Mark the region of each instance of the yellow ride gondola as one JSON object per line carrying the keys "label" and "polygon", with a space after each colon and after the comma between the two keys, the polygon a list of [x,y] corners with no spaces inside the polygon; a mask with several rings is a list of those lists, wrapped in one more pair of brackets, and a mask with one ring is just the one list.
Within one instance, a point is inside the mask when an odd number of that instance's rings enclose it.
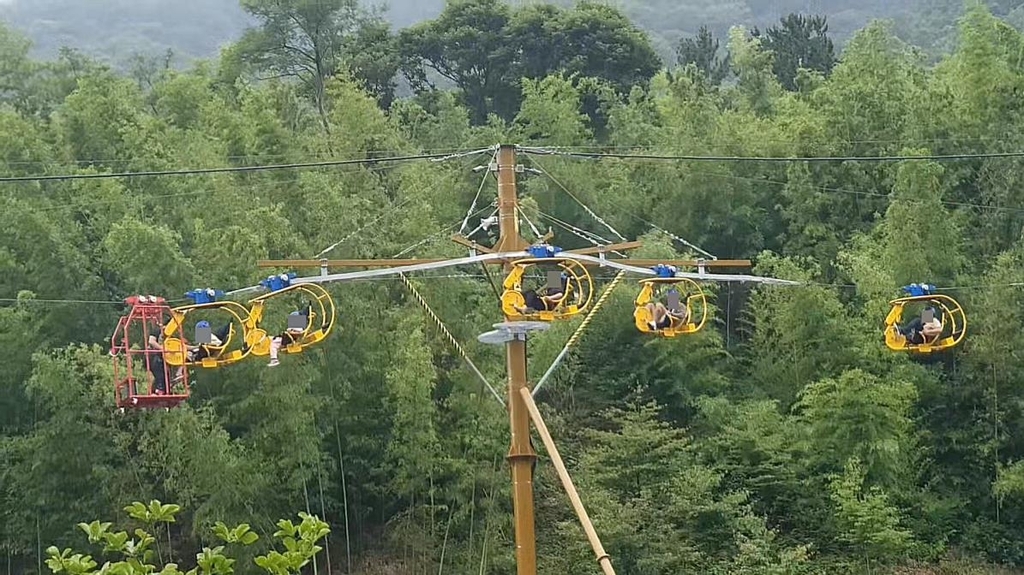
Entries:
{"label": "yellow ride gondola", "polygon": [[[258,342],[257,324],[247,308],[238,302],[217,300],[225,294],[217,289],[193,290],[185,295],[195,303],[190,305],[177,307],[170,310],[170,319],[164,329],[165,334],[164,347],[168,363],[175,366],[214,368],[222,367],[242,361],[250,354],[253,344]],[[205,338],[197,334],[202,330],[209,332],[210,326],[204,319],[196,324],[197,338],[191,345],[175,334],[184,333],[184,327],[190,314],[198,311],[211,311],[224,312],[230,316],[226,328],[213,337]],[[232,346],[238,338],[236,325],[240,326],[242,330],[240,345]]]}
{"label": "yellow ride gondola", "polygon": [[[893,351],[906,352],[914,354],[928,354],[953,348],[960,344],[965,337],[967,324],[966,315],[961,305],[950,296],[935,293],[935,287],[927,284],[912,284],[903,288],[906,297],[895,299],[890,302],[891,309],[885,320],[885,342],[887,347]],[[904,309],[907,305],[920,301],[927,306],[921,319],[901,327],[901,322]],[[925,328],[930,322],[936,328],[936,334],[929,336],[925,334]]]}
{"label": "yellow ride gondola", "polygon": [[[653,269],[657,275],[640,281],[641,291],[635,301],[634,321],[637,328],[642,333],[659,335],[668,338],[696,333],[702,329],[707,321],[708,311],[705,293],[697,283],[690,279],[675,277],[676,268],[669,266],[659,265]],[[668,290],[666,303],[656,302],[655,299],[663,288]],[[681,297],[681,292],[686,294],[685,302]]]}
{"label": "yellow ride gondola", "polygon": [[[532,257],[514,261],[514,266],[503,282],[504,291],[501,297],[502,309],[508,321],[550,321],[570,318],[588,310],[593,298],[593,280],[586,267],[573,259],[556,256],[561,249],[545,245],[530,246],[528,251]],[[542,290],[524,290],[522,285],[525,272],[533,266],[549,268],[546,287]]]}
{"label": "yellow ride gondola", "polygon": [[333,328],[336,317],[335,304],[327,291],[317,284],[307,283],[292,284],[290,280],[296,277],[294,273],[271,276],[260,283],[271,292],[249,301],[250,306],[249,311],[256,327],[252,337],[253,341],[250,354],[257,356],[270,356],[272,340],[275,336],[268,335],[265,329],[260,326],[264,315],[266,304],[269,300],[289,294],[305,294],[309,307],[304,312],[293,312],[293,316],[304,316],[304,327],[295,330],[292,324],[282,336],[281,353],[298,354],[326,339]]}

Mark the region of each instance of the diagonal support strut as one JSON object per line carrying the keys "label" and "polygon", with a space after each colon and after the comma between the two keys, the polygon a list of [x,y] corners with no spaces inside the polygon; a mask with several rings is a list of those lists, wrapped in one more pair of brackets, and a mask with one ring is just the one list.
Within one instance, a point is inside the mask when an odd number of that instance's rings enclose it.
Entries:
{"label": "diagonal support strut", "polygon": [[532,396],[527,388],[520,388],[519,392],[526,406],[533,424],[541,438],[578,517],[600,565],[604,575],[615,575],[610,558],[603,546],[574,486],[570,476]]}

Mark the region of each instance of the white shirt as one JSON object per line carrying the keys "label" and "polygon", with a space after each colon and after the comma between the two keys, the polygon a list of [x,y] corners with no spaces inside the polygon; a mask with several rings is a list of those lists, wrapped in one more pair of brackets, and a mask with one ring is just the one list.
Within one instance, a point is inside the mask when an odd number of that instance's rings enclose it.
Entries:
{"label": "white shirt", "polygon": [[943,329],[941,321],[936,317],[922,326],[922,332],[925,337],[934,337],[940,335]]}

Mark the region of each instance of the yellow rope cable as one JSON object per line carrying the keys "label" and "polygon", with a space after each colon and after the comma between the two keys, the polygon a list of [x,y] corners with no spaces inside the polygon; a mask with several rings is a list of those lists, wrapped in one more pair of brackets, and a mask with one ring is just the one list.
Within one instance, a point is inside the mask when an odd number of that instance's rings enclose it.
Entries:
{"label": "yellow rope cable", "polygon": [[547,380],[556,369],[569,350],[572,345],[575,344],[596,313],[609,296],[625,276],[626,270],[621,270],[615,277],[595,303],[593,308],[566,343],[562,350],[552,363],[541,379],[534,388],[531,394],[536,395],[540,388],[545,384]]}
{"label": "yellow rope cable", "polygon": [[399,275],[403,282],[440,330],[463,359],[477,376],[488,388],[495,397],[504,405],[504,401],[492,385],[487,380],[468,356],[464,349],[453,336],[439,317],[432,309],[421,294],[404,273],[400,273]]}
{"label": "yellow rope cable", "polygon": [[577,340],[581,337],[583,331],[588,325],[596,313],[625,276],[626,271],[619,271],[602,295],[598,299],[595,303],[593,308],[567,342],[565,347],[570,347],[575,344]]}

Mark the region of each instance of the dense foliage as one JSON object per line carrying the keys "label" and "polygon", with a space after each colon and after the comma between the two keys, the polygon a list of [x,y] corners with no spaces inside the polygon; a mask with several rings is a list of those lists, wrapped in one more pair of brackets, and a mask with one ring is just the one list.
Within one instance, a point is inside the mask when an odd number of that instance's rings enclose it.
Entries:
{"label": "dense foliage", "polygon": [[[32,37],[38,56],[54,59],[63,46],[74,46],[87,54],[129,67],[137,54],[161,56],[170,48],[179,66],[190,59],[214,57],[224,45],[238,39],[256,20],[248,17],[237,0],[185,0],[171,3],[164,0],[92,0],[86,3],[75,0],[0,0],[0,17]],[[955,22],[964,8],[963,0],[828,0],[622,0],[611,4],[621,8],[625,15],[650,34],[655,50],[669,63],[680,38],[696,37],[701,26],[708,26],[716,35],[725,35],[731,25],[770,26],[791,12],[823,14],[829,18],[832,34],[840,45],[876,17],[896,19],[898,36],[928,49],[947,50],[953,46]],[[360,3],[365,7],[379,7],[383,17],[397,30],[437,17],[444,10],[447,0],[367,0]],[[985,0],[994,13],[1019,26],[1024,24],[1024,11],[1016,0]],[[551,0],[552,4],[571,8],[575,0]]]}
{"label": "dense foliage", "polygon": [[[163,575],[233,575],[241,565],[227,554],[241,552],[261,539],[246,523],[230,528],[218,521],[211,530],[221,544],[214,547],[205,547],[195,557],[195,567],[184,572],[176,564],[170,528],[181,508],[174,504],[164,504],[154,499],[148,505],[136,501],[124,509],[134,524],[142,525],[131,532],[110,530],[114,523],[97,521],[77,524],[97,553],[76,553],[70,548],[60,549],[55,546],[47,548],[47,565],[54,574],[85,575],[140,575],[152,573]],[[324,548],[316,544],[330,532],[326,523],[311,514],[299,513],[301,521],[297,526],[290,520],[280,520],[272,537],[282,540],[284,552],[276,550],[253,558],[253,563],[268,573],[275,575],[290,575],[299,573],[311,562],[316,569],[315,558]],[[161,537],[167,535],[166,546],[162,545]]]}
{"label": "dense foliage", "polygon": [[[522,155],[524,210],[543,232],[551,224],[564,247],[588,245],[559,224],[645,241],[637,257],[690,256],[664,229],[723,258],[752,257],[756,273],[804,281],[803,287],[712,286],[716,322],[698,336],[666,341],[643,338],[632,325],[632,282],[619,286],[538,400],[619,574],[857,573],[970,558],[1012,566],[1024,565],[1024,367],[1016,350],[1024,343],[1024,196],[1020,158],[818,162],[582,160],[561,156]],[[330,523],[317,566],[344,573],[514,573],[505,415],[398,279],[332,284],[341,325],[322,347],[268,370],[259,360],[195,375],[194,397],[179,410],[115,414],[108,341],[125,295],[142,292],[177,298],[189,288],[250,286],[268,273],[255,265],[260,258],[310,258],[335,243],[331,257],[461,256],[464,250],[448,241],[484,183],[469,230],[490,213],[494,182],[476,171],[491,155],[477,154],[447,160],[178,176],[0,182],[4,221],[0,238],[0,563],[10,574],[47,572],[47,548],[82,550],[80,522],[112,519],[136,501],[174,501],[182,510],[154,534],[186,571],[228,532],[215,526],[248,524],[259,539],[238,551],[236,573],[257,573],[282,518],[302,510]],[[258,42],[234,46],[224,59],[183,72],[157,68],[126,78],[72,52],[48,63],[29,59],[24,39],[4,29],[0,39],[0,177],[127,172],[302,162],[480,149],[500,141],[551,147],[715,156],[906,156],[1023,150],[1024,36],[980,7],[961,20],[955,53],[930,66],[880,23],[857,32],[826,75],[802,68],[788,91],[761,40],[738,27],[727,37],[731,81],[720,84],[696,65],[621,81],[581,59],[554,60],[531,76],[499,79],[516,92],[516,104],[498,114],[479,114],[468,91],[430,90],[388,103],[359,80],[359,25],[339,28],[343,56],[329,75],[268,78],[267,69],[286,70],[281,52],[256,60]],[[970,335],[960,351],[919,362],[884,350],[879,325],[898,287],[916,280],[948,286],[968,309]],[[492,383],[504,378],[504,353],[475,339],[500,317],[492,289],[480,271],[427,275],[409,277]],[[592,555],[552,469],[541,457],[536,476],[541,573],[596,573]],[[575,326],[571,321],[533,339],[529,377],[538,380]],[[285,20],[267,12],[264,32],[282,32]],[[447,30],[415,28],[416,41]],[[610,38],[636,39],[630,27]]]}

